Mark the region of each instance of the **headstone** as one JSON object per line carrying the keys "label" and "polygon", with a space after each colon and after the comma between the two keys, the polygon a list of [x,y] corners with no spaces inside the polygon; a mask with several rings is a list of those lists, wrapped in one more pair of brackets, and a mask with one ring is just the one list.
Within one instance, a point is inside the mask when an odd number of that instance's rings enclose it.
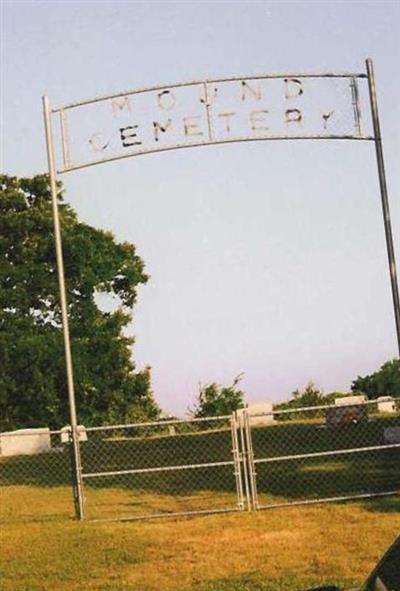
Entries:
{"label": "headstone", "polygon": [[349,396],[338,398],[335,399],[335,405],[338,406],[357,405],[365,403],[367,399],[365,395],[359,395],[355,396]]}
{"label": "headstone", "polygon": [[389,413],[396,413],[396,406],[395,401],[392,397],[388,396],[377,397],[377,404],[378,412]]}
{"label": "headstone", "polygon": [[384,432],[383,438],[385,444],[393,444],[400,443],[400,426],[394,426],[390,427],[385,427]]}
{"label": "headstone", "polygon": [[265,426],[270,424],[274,422],[273,406],[272,403],[266,402],[260,402],[251,404],[247,407],[247,411],[249,416],[249,420],[250,426]]}
{"label": "headstone", "polygon": [[11,432],[7,432],[0,434],[0,455],[3,456],[28,455],[32,455],[50,451],[51,447],[50,432],[49,428],[37,428],[35,429],[22,429]]}
{"label": "headstone", "polygon": [[326,421],[326,425],[329,427],[341,427],[347,425],[368,421],[368,408],[365,404],[367,397],[364,395],[357,395],[355,396],[347,396],[335,399],[335,406],[327,408],[325,413]]}
{"label": "headstone", "polygon": [[169,425],[168,428],[168,432],[170,436],[175,436],[176,434],[176,429],[174,425]]}
{"label": "headstone", "polygon": [[335,407],[331,407],[327,408],[325,413],[326,419],[326,425],[329,427],[343,427],[347,425],[356,424],[368,421],[368,407],[364,404],[356,404],[354,405],[338,405]]}
{"label": "headstone", "polygon": [[[61,429],[61,443],[68,443],[70,439],[70,426],[66,426]],[[83,425],[79,425],[77,426],[78,430],[79,442],[83,442],[88,440],[86,429]]]}

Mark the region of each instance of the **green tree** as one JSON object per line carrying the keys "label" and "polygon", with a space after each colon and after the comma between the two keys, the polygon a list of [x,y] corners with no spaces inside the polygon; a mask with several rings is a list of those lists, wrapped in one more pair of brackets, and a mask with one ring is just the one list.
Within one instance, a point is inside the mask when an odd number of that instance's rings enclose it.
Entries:
{"label": "green tree", "polygon": [[276,405],[275,409],[286,409],[318,406],[328,404],[327,398],[321,390],[311,381],[305,386],[304,390],[297,389],[291,393],[291,400]]}
{"label": "green tree", "polygon": [[379,370],[372,374],[362,377],[358,376],[352,383],[351,388],[352,392],[361,392],[367,395],[371,399],[375,399],[380,396],[386,395],[393,396],[400,396],[400,359],[393,359],[383,364]]}
{"label": "green tree", "polygon": [[324,404],[324,395],[322,391],[311,381],[305,386],[303,391],[296,389],[292,394],[292,399],[289,405],[295,407],[309,407],[316,406]]}
{"label": "green tree", "polygon": [[238,375],[230,386],[222,386],[216,383],[212,383],[204,385],[200,385],[197,404],[195,408],[191,413],[195,418],[211,417],[231,414],[234,411],[244,407],[244,392],[237,387],[240,381],[242,376]]}
{"label": "green tree", "polygon": [[[59,427],[69,422],[60,307],[59,302],[50,191],[47,174],[30,178],[20,178],[0,175],[0,410],[2,430],[28,426],[44,426]],[[59,184],[60,215],[63,237],[64,257],[78,416],[79,421],[87,425],[158,417],[160,411],[150,391],[150,369],[136,373],[130,350],[135,340],[124,335],[123,330],[131,319],[131,309],[136,300],[136,287],[148,280],[143,263],[129,242],[118,243],[110,232],[101,231],[79,221],[75,212],[63,199],[63,188]],[[109,294],[118,298],[118,308],[112,312],[103,312],[96,303],[98,294]]]}
{"label": "green tree", "polygon": [[290,410],[292,409],[297,412],[276,415],[278,420],[286,421],[287,420],[294,420],[303,418],[308,419],[324,416],[324,410],[299,411],[298,409],[322,406],[333,404],[336,397],[345,396],[341,393],[334,393],[324,394],[324,392],[311,381],[309,381],[302,391],[298,389],[292,392],[290,400],[276,405],[274,406],[274,410]]}

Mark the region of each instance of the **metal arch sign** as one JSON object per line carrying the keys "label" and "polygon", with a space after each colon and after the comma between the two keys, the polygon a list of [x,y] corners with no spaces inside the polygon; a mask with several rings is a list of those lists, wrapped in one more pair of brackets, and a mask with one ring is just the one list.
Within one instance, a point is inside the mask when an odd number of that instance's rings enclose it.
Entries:
{"label": "metal arch sign", "polygon": [[[373,141],[376,153],[398,347],[400,352],[400,303],[383,154],[372,60],[366,59],[366,73],[283,74],[236,77],[199,81],[128,91],[67,104],[51,109],[47,96],[43,97],[43,108],[53,212],[57,263],[63,330],[73,453],[74,493],[76,515],[78,519],[84,519],[84,501],[72,362],[57,191],[57,175],[107,162],[150,153],[200,146],[238,142],[268,140],[357,140]],[[57,131],[53,132],[54,118],[58,120]]]}
{"label": "metal arch sign", "polygon": [[322,74],[304,74],[300,73],[235,77],[191,82],[133,90],[71,103],[52,109],[52,113],[58,115],[59,163],[58,172],[63,173],[101,163],[143,154],[204,145],[249,141],[293,139],[340,139],[369,140],[373,138],[362,116],[368,100],[367,75],[362,73]]}

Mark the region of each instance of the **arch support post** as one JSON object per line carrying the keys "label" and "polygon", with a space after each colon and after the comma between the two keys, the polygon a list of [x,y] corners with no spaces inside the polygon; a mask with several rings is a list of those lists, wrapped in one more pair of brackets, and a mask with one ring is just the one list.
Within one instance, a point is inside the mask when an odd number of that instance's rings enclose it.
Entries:
{"label": "arch support post", "polygon": [[60,298],[65,358],[71,430],[70,439],[72,455],[71,459],[73,488],[73,492],[76,518],[80,520],[84,519],[84,505],[80,448],[75,399],[74,383],[68,315],[62,245],[57,190],[57,181],[51,119],[51,114],[48,97],[43,96],[43,109],[47,154],[50,182],[55,241],[57,268]]}
{"label": "arch support post", "polygon": [[374,134],[374,139],[376,154],[382,207],[387,251],[391,284],[393,303],[395,320],[398,350],[400,357],[400,301],[395,258],[388,193],[386,179],[382,142],[376,92],[376,87],[374,75],[374,71],[372,59],[368,58],[366,61],[370,102]]}

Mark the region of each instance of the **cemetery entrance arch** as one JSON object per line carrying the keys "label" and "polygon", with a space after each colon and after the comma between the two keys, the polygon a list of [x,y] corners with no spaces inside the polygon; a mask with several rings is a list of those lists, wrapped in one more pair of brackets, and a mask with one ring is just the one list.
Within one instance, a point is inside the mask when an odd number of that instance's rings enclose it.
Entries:
{"label": "cemetery entrance arch", "polygon": [[197,81],[139,89],[92,98],[55,107],[50,107],[48,98],[43,96],[43,105],[48,162],[50,175],[67,376],[74,466],[74,487],[77,517],[82,519],[84,514],[81,465],[70,341],[57,194],[57,176],[103,163],[146,154],[185,148],[236,142],[276,140],[337,140],[370,141],[375,144],[382,205],[398,347],[400,353],[400,305],[380,128],[372,60],[366,59],[366,72],[356,73],[291,73],[236,77]]}

